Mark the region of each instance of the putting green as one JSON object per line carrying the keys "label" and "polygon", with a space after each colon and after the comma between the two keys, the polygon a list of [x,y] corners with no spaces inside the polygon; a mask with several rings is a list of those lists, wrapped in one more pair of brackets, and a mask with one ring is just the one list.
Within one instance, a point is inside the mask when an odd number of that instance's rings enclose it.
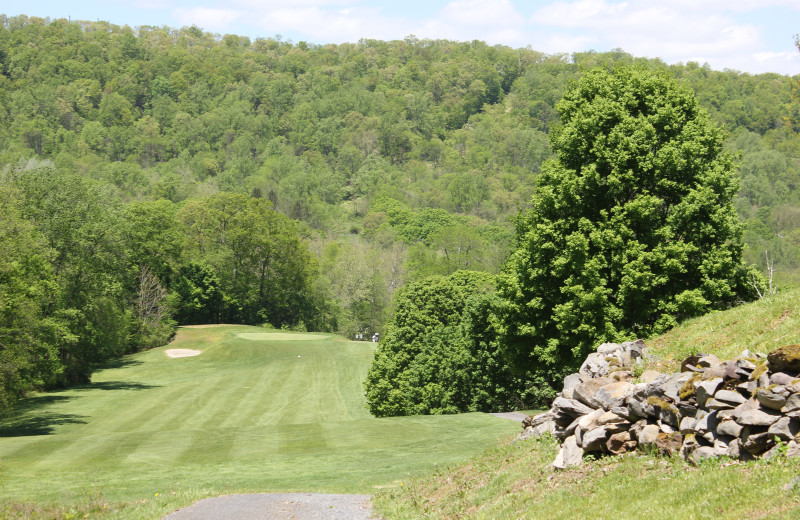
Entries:
{"label": "putting green", "polygon": [[248,332],[243,333],[238,333],[236,337],[243,339],[261,341],[302,341],[321,340],[330,338],[330,335],[281,332]]}
{"label": "putting green", "polygon": [[[96,500],[98,516],[125,518],[155,518],[200,498],[228,493],[286,491],[372,493],[377,486],[399,485],[400,481],[464,459],[519,431],[519,424],[483,414],[375,419],[366,410],[362,384],[374,354],[374,343],[347,341],[331,335],[266,332],[254,327],[226,326],[211,328],[182,328],[171,345],[128,357],[116,366],[96,372],[91,385],[33,396],[22,403],[17,416],[0,422],[0,501],[0,517],[19,508],[21,503],[48,504],[68,511],[71,505]],[[175,360],[164,355],[166,349],[198,349],[202,355]],[[41,516],[55,516],[51,508]]]}

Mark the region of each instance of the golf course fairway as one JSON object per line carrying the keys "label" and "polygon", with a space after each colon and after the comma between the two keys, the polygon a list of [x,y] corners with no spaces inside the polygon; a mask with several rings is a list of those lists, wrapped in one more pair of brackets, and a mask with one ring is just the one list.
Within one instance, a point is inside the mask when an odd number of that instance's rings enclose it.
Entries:
{"label": "golf course fairway", "polygon": [[[117,518],[156,518],[203,497],[232,493],[287,491],[371,493],[380,487],[403,485],[404,480],[427,474],[478,453],[519,431],[520,424],[481,413],[374,419],[366,409],[362,385],[376,346],[372,343],[347,341],[335,335],[291,333],[244,326],[182,327],[170,345],[124,358],[118,365],[94,372],[91,385],[41,394],[22,401],[15,416],[0,423],[0,516],[59,516]],[[167,355],[174,348],[180,357]]]}

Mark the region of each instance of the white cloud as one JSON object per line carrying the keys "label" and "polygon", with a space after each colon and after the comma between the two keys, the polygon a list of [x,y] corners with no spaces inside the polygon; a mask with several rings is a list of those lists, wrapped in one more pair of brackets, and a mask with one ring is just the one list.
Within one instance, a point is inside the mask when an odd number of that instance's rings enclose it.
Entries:
{"label": "white cloud", "polygon": [[[781,0],[765,0],[757,4],[745,0],[723,1],[670,0],[654,3],[648,0],[631,0],[623,2],[608,0],[582,0],[568,1],[560,0],[535,10],[530,23],[545,28],[547,33],[533,42],[533,47],[550,52],[594,49],[600,51],[618,47],[637,56],[659,57],[668,62],[687,61],[707,62],[716,68],[731,68],[756,72],[763,71],[766,65],[773,66],[789,58],[757,57],[765,48],[763,28],[747,20],[747,13],[768,5],[798,8],[800,3]],[[595,47],[563,47],[572,39],[577,43],[589,44]],[[790,72],[784,62],[780,72]]]}
{"label": "white cloud", "polygon": [[192,8],[177,8],[172,11],[173,17],[183,26],[196,25],[208,31],[215,32],[224,32],[228,30],[233,23],[245,15],[242,11],[230,9],[199,7]]}

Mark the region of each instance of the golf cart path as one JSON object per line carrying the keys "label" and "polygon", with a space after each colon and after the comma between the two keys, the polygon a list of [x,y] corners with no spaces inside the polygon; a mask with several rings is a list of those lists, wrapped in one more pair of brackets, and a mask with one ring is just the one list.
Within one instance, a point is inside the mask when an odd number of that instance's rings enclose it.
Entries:
{"label": "golf cart path", "polygon": [[242,494],[228,495],[200,500],[192,505],[165,516],[162,520],[343,520],[367,520],[373,517],[370,503],[371,495],[320,494],[316,493],[272,493],[268,494]]}

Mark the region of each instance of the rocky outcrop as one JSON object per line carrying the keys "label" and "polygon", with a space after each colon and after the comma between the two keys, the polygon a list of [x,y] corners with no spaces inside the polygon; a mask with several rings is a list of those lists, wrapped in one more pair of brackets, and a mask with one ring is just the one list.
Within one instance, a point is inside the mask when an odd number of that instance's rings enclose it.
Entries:
{"label": "rocky outcrop", "polygon": [[743,459],[773,456],[780,447],[785,454],[800,455],[800,346],[792,345],[775,350],[768,356],[745,351],[735,360],[723,361],[713,355],[695,354],[683,361],[680,373],[668,374],[642,369],[651,360],[643,340],[623,343],[604,343],[586,358],[579,371],[566,377],[563,390],[554,401],[549,411],[523,421],[522,439],[549,432],[563,443],[554,464],[557,469],[579,464],[585,453],[617,455],[638,450],[651,450],[666,454],[679,454],[686,459],[695,462],[708,457],[727,456]]}

